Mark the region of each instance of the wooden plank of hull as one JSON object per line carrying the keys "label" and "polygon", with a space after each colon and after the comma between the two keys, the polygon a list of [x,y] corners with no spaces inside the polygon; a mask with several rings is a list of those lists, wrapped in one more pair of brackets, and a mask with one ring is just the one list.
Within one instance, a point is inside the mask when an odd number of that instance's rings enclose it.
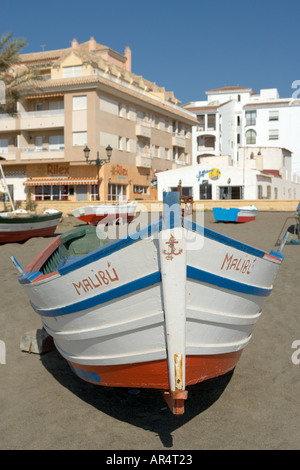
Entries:
{"label": "wooden plank of hull", "polygon": [[117,220],[121,220],[124,222],[130,222],[134,219],[136,210],[136,204],[131,203],[127,204],[121,204],[114,205],[102,205],[88,206],[72,210],[72,215],[77,218],[91,225],[97,225],[99,222],[105,224],[112,224]]}
{"label": "wooden plank of hull", "polygon": [[57,226],[57,222],[56,224],[51,226],[39,228],[34,228],[26,230],[9,231],[1,232],[0,230],[0,243],[10,243],[24,241],[36,237],[49,237],[54,234]]}
{"label": "wooden plank of hull", "polygon": [[[76,375],[84,380],[98,385],[109,386],[135,388],[148,388],[161,389],[165,391],[170,391],[168,367],[168,362],[166,358],[163,360],[129,364],[125,364],[109,366],[85,365],[70,361],[67,361]],[[187,355],[185,367],[186,373],[186,387],[203,381],[220,376],[234,369],[237,364],[242,353],[242,350],[218,355]]]}
{"label": "wooden plank of hull", "polygon": [[88,214],[82,215],[77,217],[78,219],[87,223],[91,225],[96,225],[99,223],[111,224],[115,222],[116,220],[120,219],[124,222],[128,222],[129,223],[134,219],[134,215],[125,214],[121,214],[115,213],[117,214],[102,214],[104,215]]}
{"label": "wooden plank of hull", "polygon": [[244,223],[252,221],[256,219],[256,213],[255,215],[247,214],[248,215],[242,214],[238,214],[237,222],[242,223]]}

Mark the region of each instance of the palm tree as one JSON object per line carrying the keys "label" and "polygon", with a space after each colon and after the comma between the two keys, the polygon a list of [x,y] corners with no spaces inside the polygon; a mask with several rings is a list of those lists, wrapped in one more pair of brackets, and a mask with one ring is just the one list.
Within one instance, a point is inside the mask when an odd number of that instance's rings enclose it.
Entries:
{"label": "palm tree", "polygon": [[22,65],[20,62],[19,52],[26,46],[26,41],[23,39],[14,39],[11,32],[2,36],[0,40],[0,112],[5,113],[14,114],[17,101],[20,99],[21,91],[23,85],[31,80],[35,80],[38,79],[37,72],[35,68]]}

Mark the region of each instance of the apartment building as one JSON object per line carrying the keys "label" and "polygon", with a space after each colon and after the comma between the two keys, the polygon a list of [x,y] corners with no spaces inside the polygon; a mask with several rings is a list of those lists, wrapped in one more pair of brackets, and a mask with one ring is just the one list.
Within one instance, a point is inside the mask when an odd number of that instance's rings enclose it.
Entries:
{"label": "apartment building", "polygon": [[300,173],[300,142],[298,137],[300,133],[300,100],[293,97],[281,99],[277,89],[264,89],[256,94],[251,88],[237,87],[225,87],[207,91],[207,101],[197,101],[186,104],[183,108],[193,112],[197,115],[198,123],[193,129],[193,163],[201,163],[203,156],[230,155],[233,166],[239,166],[239,148],[244,147],[265,147],[287,149],[292,153],[292,173]]}
{"label": "apartment building", "polygon": [[[21,66],[37,65],[42,79],[26,85],[22,91],[22,99],[18,102],[15,116],[0,114],[0,155],[4,158],[3,167],[8,184],[15,200],[59,200],[82,201],[109,200],[156,199],[156,174],[161,171],[182,167],[192,163],[192,126],[198,123],[195,115],[190,111],[181,107],[174,94],[140,76],[135,75],[131,70],[131,50],[127,45],[123,55],[91,39],[81,45],[74,39],[70,48],[51,51],[45,51],[21,55]],[[102,166],[99,173],[99,188],[97,166],[86,163],[83,150],[87,145],[90,149],[90,160],[106,158],[106,148],[109,144],[113,148],[110,162]]]}

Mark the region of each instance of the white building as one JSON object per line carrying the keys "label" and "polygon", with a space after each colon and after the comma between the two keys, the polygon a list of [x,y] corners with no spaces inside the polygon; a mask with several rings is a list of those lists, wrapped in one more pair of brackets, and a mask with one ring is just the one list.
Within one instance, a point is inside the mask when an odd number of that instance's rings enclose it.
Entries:
{"label": "white building", "polygon": [[212,156],[205,158],[204,162],[183,168],[157,173],[158,200],[162,200],[164,191],[176,190],[180,180],[183,195],[193,196],[194,200],[246,199],[250,200],[261,199],[300,199],[300,182],[291,181],[291,152],[285,149],[253,148],[244,147],[239,149],[239,166],[227,165],[231,158],[227,156],[216,157]]}
{"label": "white building", "polygon": [[184,108],[196,114],[199,124],[193,128],[193,160],[194,164],[201,162],[203,156],[229,155],[234,166],[240,166],[239,157],[239,147],[275,147],[289,150],[292,155],[292,173],[300,173],[300,100],[292,97],[280,99],[277,89],[265,89],[256,94],[252,88],[234,87],[226,87],[207,91],[207,101],[197,101],[186,104]]}

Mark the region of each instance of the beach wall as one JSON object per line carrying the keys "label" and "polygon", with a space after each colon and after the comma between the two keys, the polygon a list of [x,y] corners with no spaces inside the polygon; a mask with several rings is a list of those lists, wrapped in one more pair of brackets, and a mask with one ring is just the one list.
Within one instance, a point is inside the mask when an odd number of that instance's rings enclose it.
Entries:
{"label": "beach wall", "polygon": [[[259,211],[280,211],[295,212],[300,201],[293,199],[288,200],[270,199],[260,199],[258,200],[202,200],[194,201],[193,206],[193,210],[211,210],[215,207],[220,207],[224,208],[237,207],[249,205],[255,205]],[[98,202],[82,202],[60,201],[48,201],[40,201],[32,202],[30,207],[26,206],[26,201],[24,201],[15,208],[26,209],[36,213],[40,213],[47,209],[56,209],[64,213],[62,215],[70,215],[73,209],[93,204],[94,206]],[[137,211],[151,211],[156,212],[162,210],[162,201],[152,200],[154,201],[138,201]],[[7,211],[11,210],[10,202],[4,203],[0,202],[0,211]],[[111,201],[102,201],[99,203],[111,203]]]}

